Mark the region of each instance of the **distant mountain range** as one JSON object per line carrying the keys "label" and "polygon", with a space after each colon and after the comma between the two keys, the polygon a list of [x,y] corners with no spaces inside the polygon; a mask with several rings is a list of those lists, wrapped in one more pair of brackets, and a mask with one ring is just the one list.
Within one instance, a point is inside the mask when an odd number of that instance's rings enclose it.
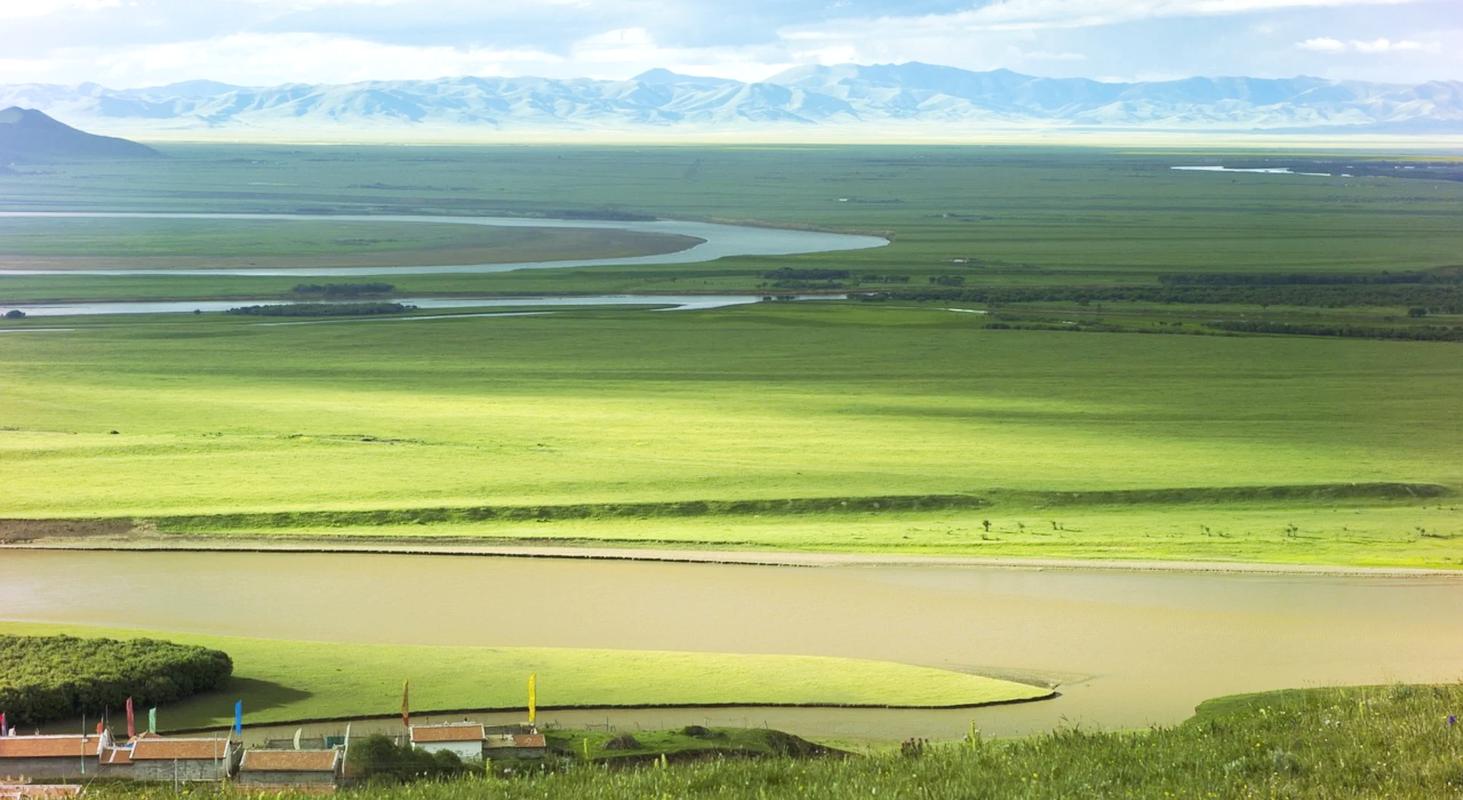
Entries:
{"label": "distant mountain range", "polygon": [[93,135],[68,126],[37,110],[11,107],[0,110],[0,169],[12,164],[44,161],[52,159],[158,157],[160,153],[147,146],[124,139]]}
{"label": "distant mountain range", "polygon": [[94,84],[67,86],[40,84],[0,86],[0,104],[33,107],[87,127],[137,134],[203,133],[299,136],[374,133],[399,136],[456,131],[693,131],[734,133],[753,130],[861,127],[950,134],[1029,128],[1406,133],[1463,133],[1463,81],[1399,85],[1313,78],[1267,79],[1237,77],[1125,83],[1035,77],[1004,70],[977,72],[918,63],[894,65],[801,66],[757,83],[683,75],[657,68],[628,80],[457,77],[422,81],[376,81],[339,85],[291,84],[260,88],[196,81],[142,89],[113,90]]}

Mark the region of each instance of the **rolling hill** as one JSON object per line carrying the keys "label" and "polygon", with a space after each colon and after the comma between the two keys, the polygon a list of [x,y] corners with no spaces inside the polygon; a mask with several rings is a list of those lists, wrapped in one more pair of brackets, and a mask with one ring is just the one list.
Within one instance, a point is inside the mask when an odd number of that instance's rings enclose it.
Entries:
{"label": "rolling hill", "polygon": [[125,139],[90,134],[57,121],[41,111],[12,106],[0,111],[0,164],[79,158],[122,158],[155,157],[161,155],[151,148]]}

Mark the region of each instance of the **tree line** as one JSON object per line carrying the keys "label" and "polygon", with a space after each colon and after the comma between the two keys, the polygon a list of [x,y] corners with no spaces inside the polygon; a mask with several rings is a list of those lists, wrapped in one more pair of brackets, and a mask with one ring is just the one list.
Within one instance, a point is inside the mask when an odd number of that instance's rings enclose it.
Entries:
{"label": "tree line", "polygon": [[198,693],[220,688],[232,674],[233,664],[226,652],[150,639],[120,640],[63,636],[24,636],[0,635],[0,710],[11,724],[31,725],[119,707],[130,697],[141,707],[173,702]]}
{"label": "tree line", "polygon": [[294,295],[321,296],[329,298],[340,297],[352,297],[389,294],[395,290],[395,285],[388,283],[374,282],[376,283],[355,283],[297,284],[291,290]]}
{"label": "tree line", "polygon": [[392,302],[364,302],[360,303],[299,303],[243,306],[228,309],[226,313],[241,315],[276,317],[309,317],[354,316],[402,313],[407,311],[416,310],[416,306]]}
{"label": "tree line", "polygon": [[1463,313],[1463,285],[1429,284],[1339,284],[1289,285],[1118,286],[1071,287],[1067,286],[979,287],[953,289],[936,286],[904,289],[891,289],[861,294],[860,299],[871,301],[890,300],[959,302],[993,305],[1032,302],[1071,302],[1081,304],[1097,302],[1142,302],[1168,304],[1291,306],[1337,308],[1356,306],[1390,306],[1425,309],[1430,313]]}

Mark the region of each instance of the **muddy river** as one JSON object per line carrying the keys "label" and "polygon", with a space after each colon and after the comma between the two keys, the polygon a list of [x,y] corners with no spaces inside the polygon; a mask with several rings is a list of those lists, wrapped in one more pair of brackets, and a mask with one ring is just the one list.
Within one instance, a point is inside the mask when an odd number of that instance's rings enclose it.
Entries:
{"label": "muddy river", "polygon": [[[738,709],[556,712],[544,715],[563,724],[661,727],[691,724],[767,724],[811,736],[960,736],[973,717],[984,731],[1001,736],[1051,728],[1065,720],[1107,728],[1179,722],[1205,697],[1293,686],[1463,679],[1463,577],[1385,578],[895,565],[798,567],[413,555],[4,551],[0,556],[0,619],[137,627],[271,638],[410,643],[548,646],[830,655],[874,658],[1060,684],[1061,697],[1046,702],[973,710],[933,711]],[[536,615],[481,615],[476,609],[501,596],[538,598]],[[351,614],[300,614],[299,609],[335,606],[346,598]],[[432,608],[432,625],[422,625],[421,608]]]}

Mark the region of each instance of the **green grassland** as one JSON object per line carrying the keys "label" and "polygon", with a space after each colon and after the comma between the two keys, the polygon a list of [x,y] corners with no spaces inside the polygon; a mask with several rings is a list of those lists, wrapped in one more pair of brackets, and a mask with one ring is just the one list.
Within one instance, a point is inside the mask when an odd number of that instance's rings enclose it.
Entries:
{"label": "green grassland", "polygon": [[[1443,798],[1463,792],[1463,730],[1447,721],[1463,704],[1463,687],[1446,685],[1310,689],[1222,699],[1201,706],[1196,717],[1178,725],[1139,732],[1097,732],[1068,728],[1016,741],[986,741],[976,736],[958,744],[928,746],[915,756],[897,753],[851,758],[720,758],[616,770],[574,763],[574,749],[566,746],[557,770],[520,770],[511,777],[484,775],[410,786],[371,786],[350,790],[348,796],[366,799],[408,797],[425,799],[570,797],[597,800],[685,797],[719,800],[865,797],[993,799],[1084,798],[1262,798]],[[118,786],[98,788],[102,796],[167,797],[171,787]],[[225,790],[194,790],[194,796],[233,796]],[[676,744],[670,737],[646,737],[650,741]]]}
{"label": "green grassland", "polygon": [[10,268],[65,270],[71,268],[223,269],[249,267],[372,267],[509,262],[611,257],[672,252],[696,244],[692,238],[614,230],[496,227],[428,223],[340,222],[325,220],[253,220],[61,218],[0,218],[0,263]]}
{"label": "green grassland", "polygon": [[232,720],[234,699],[243,699],[249,724],[398,714],[403,681],[410,680],[412,707],[416,712],[524,708],[527,675],[538,674],[540,706],[802,705],[944,707],[1039,699],[1052,695],[1047,688],[957,672],[878,661],[822,657],[547,648],[352,644],[269,640],[154,631],[0,622],[0,634],[100,636],[117,639],[148,637],[224,650],[234,661],[234,675],[223,689],[168,705],[159,712],[163,730],[227,726]]}
{"label": "green grassland", "polygon": [[[1456,566],[1462,540],[1451,494],[1463,485],[1455,396],[1463,371],[1452,345],[1285,337],[1187,337],[986,330],[966,315],[893,307],[764,304],[698,313],[589,311],[529,317],[271,326],[216,315],[153,318],[139,322],[78,321],[73,331],[0,338],[0,368],[7,377],[0,445],[8,517],[164,517],[171,516],[362,510],[427,508],[882,496],[972,495],[995,504],[942,515],[808,513],[788,521],[740,516],[478,525],[411,525],[410,536],[463,535],[721,544],[855,550],[910,547],[955,552],[1021,551],[1132,557],[1148,555],[1394,562]],[[1441,497],[1219,496],[1113,496],[1053,508],[1042,492],[1287,486],[1389,481],[1439,485]],[[348,518],[291,519],[183,521],[178,531],[365,533]],[[975,526],[987,517],[995,522],[989,542]]]}
{"label": "green grassland", "polygon": [[[24,518],[138,518],[140,527],[170,534],[381,537],[1123,558],[1182,558],[1458,567],[1463,530],[1453,499],[1463,486],[1457,391],[1463,384],[1455,343],[1229,334],[1211,320],[1351,325],[1405,332],[1463,322],[1456,312],[1408,318],[1407,302],[1373,299],[1341,306],[1079,301],[767,304],[691,314],[589,309],[534,317],[350,321],[276,327],[215,316],[0,321],[0,478],[7,490],[1,515]],[[1173,164],[1265,162],[1264,154],[934,147],[516,148],[273,148],[170,146],[166,162],[54,165],[47,175],[0,176],[0,208],[553,215],[647,214],[887,233],[894,243],[875,250],[665,266],[538,270],[486,275],[381,275],[403,295],[493,292],[766,291],[765,271],[786,266],[905,276],[915,289],[942,275],[985,288],[1160,286],[1160,276],[1196,272],[1378,277],[1389,271],[1427,270],[1447,293],[1463,244],[1463,183],[1380,177],[1337,178],[1173,172]],[[283,296],[298,278],[53,276],[0,278],[0,299],[35,299]],[[606,505],[679,503],[934,496],[974,498],[961,507],[605,515]],[[1269,487],[1330,486],[1392,482],[1442,487],[1426,497],[1267,494]],[[526,506],[581,510],[513,520],[434,511]],[[1071,503],[1053,492],[1139,492]],[[362,522],[357,512],[386,509],[398,515]],[[320,248],[320,232],[285,249]]]}

